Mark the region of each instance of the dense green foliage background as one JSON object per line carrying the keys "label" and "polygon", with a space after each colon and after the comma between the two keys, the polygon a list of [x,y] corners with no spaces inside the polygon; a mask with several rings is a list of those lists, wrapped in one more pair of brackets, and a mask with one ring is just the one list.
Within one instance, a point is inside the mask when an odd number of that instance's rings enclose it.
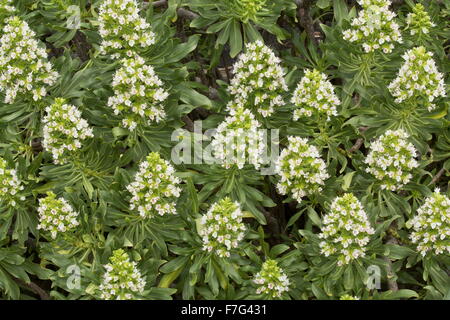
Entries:
{"label": "dense green foliage background", "polygon": [[[405,18],[414,1],[393,1],[392,10],[397,13],[404,41],[389,54],[376,53],[369,62],[361,48],[342,39],[342,34],[360,9],[355,0],[288,1],[268,1],[264,10],[252,15],[238,1],[218,0],[179,0],[140,2],[141,14],[151,24],[157,43],[139,53],[155,70],[170,94],[166,105],[167,119],[162,123],[130,132],[120,127],[120,120],[105,103],[112,94],[111,80],[120,63],[98,52],[101,39],[98,33],[97,9],[102,1],[74,0],[14,0],[19,15],[36,33],[60,76],[45,98],[37,102],[18,99],[13,105],[0,102],[0,153],[25,184],[26,201],[14,210],[0,204],[0,298],[8,299],[99,299],[97,288],[112,251],[122,247],[138,265],[147,282],[144,299],[237,299],[258,298],[251,280],[267,256],[276,259],[291,279],[292,288],[282,299],[337,299],[346,294],[368,299],[450,299],[449,256],[444,255],[421,258],[410,241],[406,223],[436,187],[448,195],[450,163],[449,102],[445,99],[431,112],[413,105],[399,107],[387,89],[403,62],[402,53],[420,44],[433,52],[439,71],[445,74],[448,89],[450,1],[422,1],[436,26],[427,38],[416,38],[405,31]],[[227,85],[232,77],[231,68],[245,44],[261,38],[281,59],[290,93],[285,96],[287,102],[306,68],[315,68],[329,76],[342,103],[337,115],[322,128],[307,119],[292,121],[292,107],[289,103],[261,121],[265,127],[280,129],[281,147],[286,144],[288,135],[307,137],[320,149],[330,176],[322,193],[305,198],[300,204],[276,192],[277,176],[264,176],[249,166],[240,170],[205,164],[174,165],[178,176],[183,180],[181,196],[178,201],[178,215],[147,220],[129,210],[126,186],[131,182],[140,162],[153,150],[169,161],[174,143],[170,136],[176,128],[184,128],[192,134],[194,121],[202,121],[203,129],[215,128],[226,116],[225,106],[229,100]],[[367,259],[352,267],[336,268],[335,261],[321,257],[309,239],[318,231],[332,200],[345,192],[352,192],[360,199],[377,231],[378,240]],[[412,181],[398,192],[380,190],[375,180],[365,170],[364,159],[371,141],[389,129],[406,129],[419,153],[420,166],[415,172]],[[94,136],[83,148],[80,158],[66,165],[53,165],[51,155],[42,148],[42,118],[56,97],[63,97],[82,111],[83,116],[94,129]],[[195,222],[212,203],[227,196],[237,201],[252,215],[245,220],[250,230],[238,255],[223,259],[208,255],[202,249]],[[48,190],[62,196],[80,213],[80,225],[72,236],[54,239],[43,237],[36,228],[38,221],[37,202]],[[368,290],[364,283],[367,279],[366,267],[375,264],[381,268],[381,289]],[[80,29],[67,29],[70,5],[81,7]],[[67,285],[73,280],[73,264],[81,269],[80,286]]]}

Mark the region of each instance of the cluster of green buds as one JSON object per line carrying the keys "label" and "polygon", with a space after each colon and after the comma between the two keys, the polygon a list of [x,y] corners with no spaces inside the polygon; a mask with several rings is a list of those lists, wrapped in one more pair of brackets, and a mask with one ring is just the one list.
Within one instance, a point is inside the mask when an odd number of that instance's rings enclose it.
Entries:
{"label": "cluster of green buds", "polygon": [[66,104],[66,100],[62,98],[56,98],[54,103],[45,109],[47,114],[42,121],[44,123],[43,132],[43,147],[51,153],[55,164],[63,164],[68,162],[70,158],[72,158],[77,149],[82,148],[82,141],[93,136],[93,132],[86,120],[82,118],[81,112],[74,105]]}
{"label": "cluster of green buds", "polygon": [[271,259],[267,259],[263,264],[261,269],[255,276],[253,280],[255,284],[259,285],[256,291],[257,294],[262,294],[266,295],[270,298],[280,298],[283,293],[289,291],[290,282],[287,276],[283,270],[278,266],[277,261]]}
{"label": "cluster of green buds", "polygon": [[402,43],[402,39],[398,24],[394,20],[396,14],[388,9],[392,1],[386,0],[359,0],[358,3],[364,8],[359,12],[358,16],[351,21],[351,28],[344,31],[343,36],[344,39],[350,42],[361,44],[366,53],[382,50],[384,53],[388,53],[392,52],[395,42]]}
{"label": "cluster of green buds", "polygon": [[255,21],[257,20],[257,16],[266,6],[268,0],[225,0],[226,4],[231,6],[232,11],[238,15],[241,21],[245,23],[250,20]]}
{"label": "cluster of green buds", "polygon": [[136,50],[133,48],[137,47],[146,48],[155,43],[155,35],[151,30],[150,24],[146,22],[144,18],[140,17],[138,5],[136,0],[104,0],[99,9],[99,33],[103,40],[100,49],[101,54],[111,53],[112,58],[118,58],[126,56],[131,57]]}
{"label": "cluster of green buds", "polygon": [[409,13],[406,19],[407,25],[411,35],[425,35],[429,33],[431,28],[436,26],[431,20],[430,16],[426,11],[423,5],[417,2],[413,8],[413,12]]}
{"label": "cluster of green buds", "polygon": [[257,112],[266,117],[271,115],[276,107],[283,106],[285,103],[283,99],[282,94],[288,90],[284,77],[284,72],[280,65],[281,61],[274,53],[271,49],[266,46],[261,40],[246,44],[246,51],[239,56],[238,60],[234,65],[233,70],[234,76],[230,83],[229,91],[233,97],[233,102],[229,107],[255,107]]}
{"label": "cluster of green buds", "polygon": [[415,159],[417,152],[413,144],[406,140],[410,137],[404,130],[400,129],[395,131],[391,130],[387,131],[375,141],[371,143],[369,153],[364,162],[370,166],[365,170],[383,183],[380,188],[394,191],[398,190],[410,181],[412,177],[411,171],[419,166],[418,162]]}
{"label": "cluster of green buds", "polygon": [[42,230],[50,232],[51,238],[55,239],[59,233],[63,233],[74,230],[73,229],[80,224],[77,220],[78,212],[74,211],[71,205],[63,198],[56,198],[56,195],[52,192],[48,192],[46,197],[39,199],[39,205],[38,209],[39,219],[39,223],[37,227],[38,230]]}
{"label": "cluster of green buds", "polygon": [[417,210],[417,214],[412,220],[407,223],[407,227],[412,227],[413,231],[410,237],[413,243],[417,245],[417,249],[422,256],[424,256],[428,253],[433,253],[437,255],[444,254],[450,255],[450,201],[449,197],[439,192],[437,188],[432,195],[426,199],[424,204]]}
{"label": "cluster of green buds", "polygon": [[1,38],[0,39],[0,90],[5,92],[5,103],[13,104],[18,95],[26,99],[39,100],[47,94],[46,87],[54,84],[58,76],[57,72],[53,71],[51,63],[47,61],[47,54],[46,49],[38,46],[38,42],[35,37],[35,32],[30,29],[27,23],[16,16],[6,18]]}
{"label": "cluster of green buds", "polygon": [[141,162],[134,181],[125,188],[133,195],[130,201],[130,210],[137,210],[140,216],[144,218],[152,218],[158,215],[162,216],[166,214],[176,214],[176,199],[180,196],[181,190],[178,186],[182,181],[174,175],[175,171],[171,164],[167,161],[161,158],[159,153],[153,152],[147,156],[145,161]]}
{"label": "cluster of green buds", "polygon": [[220,257],[229,257],[231,250],[237,248],[240,242],[245,236],[246,227],[242,221],[243,215],[239,203],[231,201],[231,199],[227,197],[213,204],[209,209],[207,213],[200,218],[199,234],[202,238],[203,246],[203,251],[212,252],[216,254]]}
{"label": "cluster of green buds", "polygon": [[19,200],[23,201],[26,197],[18,195],[24,188],[24,187],[18,177],[15,169],[10,169],[7,164],[6,160],[0,157],[0,199],[1,205],[7,204],[5,205],[12,207],[16,207]]}
{"label": "cluster of green buds", "polygon": [[264,134],[263,130],[260,130],[261,125],[254,117],[250,110],[242,108],[230,108],[231,115],[225,118],[223,122],[219,124],[216,133],[212,142],[212,148],[215,158],[227,169],[234,165],[241,169],[245,165],[246,161],[258,169],[263,161],[263,154],[266,147]]}
{"label": "cluster of green buds", "polygon": [[106,300],[127,300],[138,299],[144,290],[146,283],[145,279],[142,276],[134,261],[130,261],[128,254],[122,249],[114,250],[112,255],[109,259],[110,263],[104,265],[106,272],[104,273],[102,282],[99,287],[101,293],[100,298]]}
{"label": "cluster of green buds", "polygon": [[117,71],[114,76],[112,85],[114,90],[114,96],[110,97],[108,101],[108,106],[112,107],[114,114],[124,116],[122,123],[124,127],[132,131],[136,128],[138,124],[145,124],[149,125],[154,122],[158,123],[165,118],[166,114],[164,110],[164,102],[168,96],[168,92],[163,89],[163,83],[156,74],[152,66],[146,65],[142,57],[136,55],[132,58],[122,60],[123,66]]}
{"label": "cluster of green buds", "polygon": [[305,70],[304,76],[298,84],[291,101],[297,108],[294,112],[293,119],[295,121],[304,116],[308,117],[315,116],[326,115],[328,120],[332,116],[337,116],[337,111],[336,106],[340,105],[341,102],[334,92],[334,88],[330,81],[328,81],[326,75],[314,69],[315,70]]}
{"label": "cluster of green buds", "polygon": [[278,192],[283,195],[290,193],[294,199],[300,203],[303,197],[322,191],[325,180],[329,178],[327,171],[325,162],[320,157],[318,149],[314,146],[308,144],[308,139],[294,136],[288,136],[288,146],[281,153],[276,164],[276,172],[281,178],[277,185]]}
{"label": "cluster of green buds", "polygon": [[324,239],[320,243],[321,253],[326,256],[336,256],[338,266],[343,266],[360,257],[364,257],[367,249],[366,247],[370,240],[370,236],[374,234],[374,230],[371,226],[367,216],[359,200],[352,193],[347,193],[340,197],[335,198],[331,205],[330,211],[323,219],[323,225],[321,229],[322,232],[318,235],[320,239]]}
{"label": "cluster of green buds", "polygon": [[399,103],[411,101],[411,103],[420,104],[428,108],[429,112],[437,106],[433,103],[437,98],[446,96],[444,80],[443,74],[438,72],[435,62],[432,57],[433,53],[428,51],[422,46],[408,50],[403,56],[405,62],[401,67],[396,78],[389,84],[388,89],[395,98],[395,102]]}

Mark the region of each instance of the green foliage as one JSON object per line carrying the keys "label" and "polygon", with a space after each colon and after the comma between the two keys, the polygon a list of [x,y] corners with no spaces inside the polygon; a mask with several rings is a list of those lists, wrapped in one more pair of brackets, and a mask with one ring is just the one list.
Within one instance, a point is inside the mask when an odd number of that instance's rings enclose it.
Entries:
{"label": "green foliage", "polygon": [[[0,299],[450,299],[449,250],[450,102],[449,101],[450,1],[120,0],[110,8],[126,15],[121,4],[137,14],[131,20],[108,17],[106,0],[0,0]],[[261,145],[270,149],[269,154],[277,158],[264,176],[260,167],[270,166],[263,162],[262,150],[243,148],[257,157],[257,166],[247,163],[222,165],[206,152],[211,145],[209,129],[232,127],[238,137],[247,129],[279,129],[279,138],[268,137]],[[398,31],[402,34],[386,42],[385,34],[364,35],[363,27]],[[175,160],[181,138],[191,138],[183,150],[191,162]],[[279,140],[280,150],[271,150],[270,139]],[[370,19],[360,26],[354,23],[356,17]],[[25,31],[16,35],[8,26],[14,25]],[[250,64],[251,51],[263,52]],[[225,129],[220,134],[223,143],[227,138]]]}

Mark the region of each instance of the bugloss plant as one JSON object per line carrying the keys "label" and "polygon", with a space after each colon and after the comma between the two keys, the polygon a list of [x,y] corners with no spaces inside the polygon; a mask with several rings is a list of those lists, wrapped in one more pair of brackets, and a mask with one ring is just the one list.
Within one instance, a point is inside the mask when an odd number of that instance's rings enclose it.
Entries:
{"label": "bugloss plant", "polygon": [[62,98],[56,98],[54,103],[45,109],[47,114],[42,121],[44,123],[43,134],[43,147],[52,154],[54,164],[64,164],[73,159],[78,149],[82,147],[83,140],[94,137],[92,129],[86,120],[82,118],[81,112],[74,106],[66,103],[66,100]]}
{"label": "bugloss plant", "polygon": [[42,99],[47,93],[47,87],[53,85],[58,77],[58,73],[52,70],[52,65],[47,60],[47,53],[44,47],[39,47],[35,32],[30,29],[27,23],[16,16],[5,19],[5,24],[2,35],[0,39],[0,90],[5,93],[4,103],[13,104],[17,97],[36,101]]}
{"label": "bugloss plant", "polygon": [[400,69],[396,78],[388,86],[390,93],[396,98],[395,103],[408,103],[426,107],[430,112],[437,107],[434,101],[440,97],[446,97],[444,78],[443,74],[438,72],[433,56],[433,52],[428,52],[425,47],[421,46],[412,49],[406,52],[403,56],[405,62]]}
{"label": "bugloss plant", "polygon": [[8,167],[7,161],[0,156],[0,198],[1,206],[5,206],[15,207],[19,205],[19,202],[25,200],[26,197],[20,196],[20,192],[24,189],[22,182],[18,178],[16,170]]}
{"label": "bugloss plant", "polygon": [[327,171],[325,162],[321,159],[318,149],[314,146],[308,144],[308,140],[305,138],[290,136],[288,138],[288,146],[281,153],[276,165],[276,172],[280,177],[277,187],[279,193],[284,195],[289,193],[297,202],[301,203],[303,197],[321,192],[326,181],[329,177]]}
{"label": "bugloss plant", "polygon": [[13,4],[12,0],[0,0],[0,20],[1,18],[0,26],[3,26],[4,20],[9,16],[10,16],[16,12],[16,8],[13,5]]}
{"label": "bugloss plant", "polygon": [[408,29],[410,30],[410,34],[413,36],[417,35],[418,36],[428,35],[431,29],[436,26],[432,21],[429,15],[422,4],[416,3],[412,9],[412,11],[407,16],[406,20]]}
{"label": "bugloss plant", "polygon": [[295,121],[303,117],[317,117],[323,115],[325,115],[329,120],[331,116],[337,116],[337,111],[336,107],[341,104],[339,98],[335,95],[333,86],[330,81],[328,81],[326,75],[314,69],[315,70],[305,70],[304,76],[298,84],[291,101],[297,108],[294,112],[293,117],[294,121]]}
{"label": "bugloss plant", "polygon": [[274,52],[261,41],[257,41],[246,45],[246,51],[239,56],[238,60],[234,65],[233,70],[234,76],[230,83],[229,91],[233,98],[233,102],[229,108],[237,108],[241,107],[253,109],[264,117],[268,117],[274,112],[276,108],[285,105],[282,94],[288,90],[284,77],[284,72],[280,64],[281,60],[275,56]]}
{"label": "bugloss plant", "polygon": [[342,266],[348,264],[352,261],[365,256],[366,247],[375,231],[371,226],[366,213],[358,199],[352,193],[348,193],[335,199],[331,205],[330,210],[323,219],[322,231],[318,237],[323,240],[320,243],[321,253],[326,256],[336,256],[338,266]]}
{"label": "bugloss plant", "polygon": [[261,269],[254,277],[253,282],[258,285],[256,292],[258,294],[262,294],[271,299],[277,298],[281,298],[282,294],[289,291],[290,282],[288,278],[283,269],[279,267],[277,261],[272,259],[267,259],[262,265]]}
{"label": "bugloss plant", "polygon": [[108,99],[108,106],[112,107],[114,114],[119,115],[123,117],[122,124],[124,127],[132,131],[139,125],[149,125],[160,122],[165,118],[166,114],[164,110],[164,102],[167,98],[169,94],[163,87],[163,83],[155,72],[152,66],[146,65],[145,60],[141,57],[136,55],[131,58],[122,60],[122,66],[114,75],[112,84],[114,91],[114,95]]}
{"label": "bugloss plant", "polygon": [[381,188],[393,191],[399,190],[412,179],[412,170],[420,165],[415,159],[417,152],[413,144],[406,140],[410,137],[404,130],[400,129],[395,131],[391,130],[387,131],[375,141],[371,143],[369,153],[364,162],[369,165],[365,170],[381,182]]}
{"label": "bugloss plant", "polygon": [[72,207],[64,198],[57,198],[55,194],[52,191],[48,192],[46,197],[39,199],[39,205],[38,209],[39,219],[38,230],[49,232],[52,239],[56,239],[59,234],[63,234],[74,230],[79,224],[77,218],[79,214]]}
{"label": "bugloss plant", "polygon": [[268,1],[266,0],[231,0],[229,5],[232,12],[236,13],[239,18],[242,22],[246,22],[250,20],[256,21],[258,18],[258,13],[260,13],[266,8]]}
{"label": "bugloss plant", "polygon": [[144,18],[140,17],[139,12],[138,3],[134,0],[104,0],[99,9],[99,33],[103,39],[100,49],[100,54],[111,54],[111,57],[118,58],[127,56],[131,57],[138,48],[146,48],[155,43],[155,34],[152,32],[150,24],[146,22]]}
{"label": "bugloss plant", "polygon": [[176,199],[180,196],[181,188],[177,186],[182,182],[179,178],[174,175],[175,171],[168,161],[161,158],[158,152],[152,152],[147,156],[145,161],[142,161],[139,165],[139,170],[136,174],[134,181],[127,186],[127,190],[131,193],[132,197],[130,200],[130,209],[138,211],[139,215],[144,218],[153,218],[157,216],[162,216],[168,214],[176,214]]}
{"label": "bugloss plant", "polygon": [[263,161],[263,155],[266,147],[265,143],[264,132],[260,129],[261,125],[250,111],[241,107],[242,108],[230,108],[230,116],[226,117],[224,121],[217,126],[217,131],[212,142],[212,147],[215,158],[219,160],[223,166],[228,169],[235,164],[241,170],[246,163],[252,164],[257,170]]}
{"label": "bugloss plant", "polygon": [[243,239],[245,235],[246,227],[242,221],[243,215],[239,203],[231,201],[231,199],[227,197],[213,204],[205,215],[203,215],[200,221],[200,227],[199,234],[202,238],[203,246],[203,251],[211,252],[220,257],[230,257],[232,250],[238,248],[239,244]]}
{"label": "bugloss plant", "polygon": [[436,255],[441,255],[450,254],[450,199],[445,195],[440,193],[437,188],[432,195],[426,198],[425,202],[417,211],[417,213],[413,219],[408,222],[408,226],[413,229],[410,236],[412,242],[417,245],[417,251],[423,256],[435,254]]}
{"label": "bugloss plant", "polygon": [[103,266],[106,270],[103,276],[103,281],[99,287],[100,293],[100,298],[106,300],[126,300],[139,299],[145,287],[146,283],[145,279],[142,276],[135,262],[131,261],[127,253],[122,249],[114,250],[112,255],[109,259],[111,262]]}
{"label": "bugloss plant", "polygon": [[361,45],[366,53],[374,52],[380,50],[381,50],[385,53],[390,53],[394,48],[396,43],[402,43],[402,37],[399,28],[399,26],[395,21],[396,14],[389,10],[391,2],[387,0],[359,0],[358,3],[364,8],[358,13],[358,17],[353,19],[351,22],[351,28],[344,31],[343,36],[345,40]]}

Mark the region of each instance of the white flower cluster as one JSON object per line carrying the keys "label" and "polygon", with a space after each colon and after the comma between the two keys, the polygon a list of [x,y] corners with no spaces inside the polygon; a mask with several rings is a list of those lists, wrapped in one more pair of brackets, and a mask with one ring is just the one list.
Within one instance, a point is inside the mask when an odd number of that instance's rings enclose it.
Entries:
{"label": "white flower cluster", "polygon": [[142,218],[152,218],[158,215],[162,216],[166,214],[176,214],[176,200],[180,195],[181,189],[177,185],[181,183],[180,179],[174,175],[175,170],[168,161],[161,158],[159,153],[153,152],[146,157],[146,161],[141,162],[134,181],[125,188],[133,195],[130,201],[130,210],[137,210]]}
{"label": "white flower cluster", "polygon": [[399,30],[399,26],[394,20],[396,14],[388,9],[392,1],[386,0],[360,0],[358,1],[363,8],[359,13],[358,16],[351,21],[351,28],[344,31],[343,34],[343,38],[348,41],[362,44],[363,48],[366,53],[373,52],[381,49],[384,53],[388,53],[392,52],[395,42],[402,43],[402,38]]}
{"label": "white flower cluster", "polygon": [[274,112],[274,108],[285,104],[281,95],[288,90],[284,77],[284,72],[280,65],[281,60],[261,41],[246,44],[246,52],[241,54],[238,59],[233,68],[234,78],[230,81],[229,91],[233,97],[233,103],[228,107],[255,107],[257,111],[264,117],[270,116]]}
{"label": "white flower cluster", "polygon": [[435,99],[446,96],[443,74],[438,72],[435,62],[432,57],[433,53],[428,51],[422,46],[408,50],[403,56],[405,62],[400,69],[396,78],[389,84],[388,89],[395,98],[395,103],[400,103],[404,101],[412,100],[412,103],[420,103],[427,107],[430,112],[437,106],[433,103]]}
{"label": "white flower cluster", "polygon": [[299,83],[292,97],[291,101],[295,106],[299,108],[294,111],[293,119],[295,121],[304,116],[310,117],[314,115],[318,115],[325,114],[328,119],[332,116],[336,116],[337,114],[336,106],[340,105],[341,102],[334,92],[334,88],[330,81],[328,81],[326,75],[314,69],[315,70],[305,70],[305,74]]}
{"label": "white flower cluster", "polygon": [[411,170],[420,166],[415,159],[417,152],[413,144],[408,142],[409,135],[401,129],[395,131],[389,130],[375,141],[371,144],[369,153],[364,162],[370,166],[365,170],[383,183],[380,188],[394,191],[398,190],[410,181],[412,177]]}
{"label": "white flower cluster", "polygon": [[271,298],[280,298],[283,293],[288,291],[289,289],[290,282],[287,276],[281,268],[280,268],[275,260],[269,259],[264,262],[260,271],[254,276],[253,282],[259,285],[256,291],[257,294],[264,294]]}
{"label": "white flower cluster", "polygon": [[231,199],[227,197],[213,204],[205,215],[203,215],[200,221],[201,227],[199,233],[202,238],[203,244],[203,250],[216,253],[220,257],[229,257],[231,250],[238,247],[239,243],[244,237],[246,228],[242,221],[243,213],[241,210],[239,203],[231,201]]}
{"label": "white flower cluster", "polygon": [[337,260],[338,266],[345,265],[358,258],[365,256],[366,246],[370,240],[370,236],[374,234],[374,230],[371,226],[366,214],[359,200],[352,193],[348,193],[335,199],[331,205],[330,211],[323,219],[322,231],[318,237],[324,240],[320,242],[321,253],[326,256],[337,255]]}
{"label": "white flower cluster", "polygon": [[293,198],[299,202],[304,197],[321,191],[325,181],[329,176],[326,169],[326,164],[320,157],[318,149],[314,146],[308,144],[308,140],[305,138],[290,136],[288,138],[289,145],[281,153],[276,164],[276,172],[281,178],[277,185],[278,192],[283,195],[291,193]]}
{"label": "white flower cluster", "polygon": [[437,254],[450,254],[450,199],[445,195],[440,193],[438,188],[432,195],[426,199],[424,204],[417,210],[417,214],[410,223],[414,230],[410,237],[413,243],[417,244],[417,249],[423,257],[429,252]]}
{"label": "white flower cluster", "polygon": [[139,14],[138,3],[134,0],[104,0],[99,9],[99,32],[103,40],[100,49],[100,54],[106,54],[112,51],[112,58],[118,58],[126,56],[132,57],[134,51],[134,47],[140,46],[142,48],[148,47],[155,43],[155,35],[151,30],[151,26]]}
{"label": "white flower cluster", "polygon": [[42,121],[44,123],[43,134],[43,147],[51,153],[55,164],[65,164],[71,156],[73,156],[75,150],[79,149],[82,145],[81,142],[86,139],[93,136],[92,128],[90,128],[88,122],[82,118],[81,113],[75,106],[67,104],[65,99],[61,98],[56,98],[54,103],[45,109],[47,114]]}
{"label": "white flower cluster", "polygon": [[234,165],[241,169],[245,164],[247,159],[248,163],[252,164],[257,170],[263,161],[263,155],[266,146],[264,142],[265,140],[263,131],[259,129],[261,126],[259,122],[254,119],[254,115],[248,109],[240,108],[230,110],[231,115],[225,118],[223,122],[219,124],[217,131],[212,142],[212,148],[215,158],[221,161],[222,165],[227,169]]}
{"label": "white flower cluster", "polygon": [[112,107],[116,115],[123,114],[125,118],[122,121],[123,126],[130,130],[134,130],[138,124],[143,122],[150,125],[153,122],[159,122],[166,117],[163,104],[169,94],[162,88],[163,84],[151,66],[147,65],[142,57],[136,55],[132,58],[123,60],[123,65],[114,75],[113,82],[114,96],[110,97],[108,101],[108,106]]}
{"label": "white flower cluster", "polygon": [[406,19],[407,25],[410,30],[410,34],[414,36],[415,35],[428,34],[431,28],[437,26],[431,20],[430,16],[426,11],[423,5],[417,2],[413,8],[413,12],[409,13]]}
{"label": "white flower cluster", "polygon": [[1,38],[0,39],[0,90],[5,91],[5,103],[13,104],[18,94],[22,95],[26,98],[31,98],[35,101],[39,100],[47,94],[46,87],[54,84],[58,76],[57,72],[53,71],[51,63],[47,61],[47,54],[45,48],[39,47],[34,33],[29,27],[27,23],[16,16],[6,19]]}
{"label": "white flower cluster", "polygon": [[50,232],[52,239],[56,238],[58,233],[64,233],[72,230],[80,224],[77,220],[78,214],[64,198],[56,198],[56,195],[52,192],[48,192],[46,198],[40,198],[38,210],[39,218],[39,223],[37,227],[38,230],[44,230]]}
{"label": "white flower cluster", "polygon": [[130,261],[128,254],[122,249],[114,250],[109,263],[104,266],[106,270],[103,276],[103,280],[99,287],[101,294],[101,299],[108,300],[130,300],[139,298],[139,294],[143,293],[146,283],[145,279],[142,276],[134,261]]}
{"label": "white flower cluster", "polygon": [[15,169],[9,169],[6,161],[0,156],[0,201],[2,204],[6,203],[7,205],[12,207],[16,207],[18,203],[17,203],[19,199],[23,201],[26,198],[22,196],[20,198],[19,196],[20,191],[24,189],[24,187],[19,179],[18,180],[17,174]]}

